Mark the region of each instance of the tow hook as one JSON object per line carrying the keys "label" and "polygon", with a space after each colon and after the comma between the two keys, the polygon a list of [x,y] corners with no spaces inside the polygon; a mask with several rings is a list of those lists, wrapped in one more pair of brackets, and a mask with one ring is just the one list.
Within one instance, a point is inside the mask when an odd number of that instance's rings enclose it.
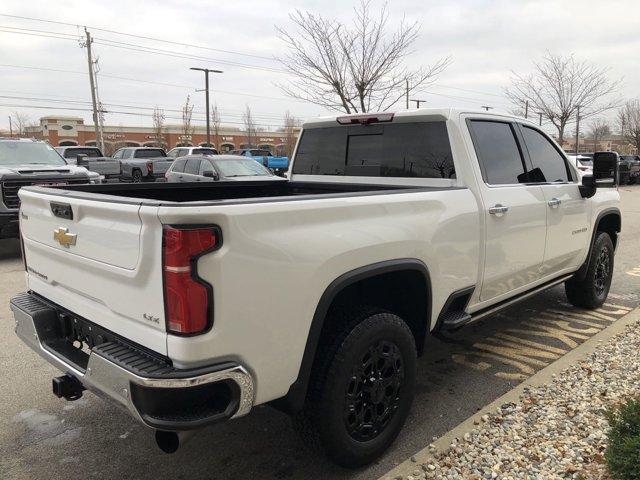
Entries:
{"label": "tow hook", "polygon": [[69,401],[73,401],[82,397],[85,388],[82,384],[76,377],[67,374],[62,376],[53,378],[52,383],[52,389],[54,394],[59,398],[63,398]]}

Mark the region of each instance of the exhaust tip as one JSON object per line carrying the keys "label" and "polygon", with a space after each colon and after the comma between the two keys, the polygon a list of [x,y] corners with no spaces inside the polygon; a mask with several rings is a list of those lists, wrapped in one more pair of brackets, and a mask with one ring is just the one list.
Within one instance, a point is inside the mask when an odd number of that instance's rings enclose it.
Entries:
{"label": "exhaust tip", "polygon": [[175,453],[179,449],[180,445],[180,438],[177,432],[172,432],[166,431],[156,430],[155,435],[155,439],[158,446],[164,453],[171,454]]}

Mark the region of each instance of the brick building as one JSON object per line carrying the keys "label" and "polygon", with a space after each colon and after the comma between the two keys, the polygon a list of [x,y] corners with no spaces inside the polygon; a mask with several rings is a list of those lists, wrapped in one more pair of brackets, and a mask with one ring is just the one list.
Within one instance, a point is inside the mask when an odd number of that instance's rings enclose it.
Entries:
{"label": "brick building", "polygon": [[[166,125],[163,130],[162,138],[159,143],[156,138],[156,133],[152,127],[113,126],[104,126],[103,135],[106,156],[112,154],[116,149],[126,146],[157,146],[160,142],[167,150],[177,146],[197,146],[206,144],[206,128],[202,126],[193,126],[191,134],[185,136],[181,125]],[[83,118],[70,116],[48,116],[40,118],[39,125],[27,127],[27,135],[45,140],[54,146],[96,145],[96,137],[93,124],[85,124]],[[253,145],[249,145],[249,141],[245,132],[238,128],[222,125],[217,137],[211,129],[211,143],[221,152],[250,147],[267,149],[278,155],[290,155],[295,139],[299,132],[298,128],[294,129],[294,135],[287,137],[284,129],[277,131],[257,131],[254,137]]]}

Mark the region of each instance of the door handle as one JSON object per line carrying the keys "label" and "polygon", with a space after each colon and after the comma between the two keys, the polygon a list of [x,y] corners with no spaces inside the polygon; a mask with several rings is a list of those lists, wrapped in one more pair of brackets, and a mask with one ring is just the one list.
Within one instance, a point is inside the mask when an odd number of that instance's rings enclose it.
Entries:
{"label": "door handle", "polygon": [[555,197],[548,201],[548,205],[553,208],[558,206],[561,204],[561,200]]}
{"label": "door handle", "polygon": [[489,208],[489,213],[492,215],[501,216],[509,210],[509,206],[504,206],[500,204],[496,204],[495,206]]}

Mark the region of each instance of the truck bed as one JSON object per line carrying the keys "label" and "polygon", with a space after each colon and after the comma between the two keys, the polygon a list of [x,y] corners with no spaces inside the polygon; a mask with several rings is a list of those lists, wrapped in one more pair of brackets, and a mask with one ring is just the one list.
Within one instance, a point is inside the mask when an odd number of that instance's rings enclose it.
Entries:
{"label": "truck bed", "polygon": [[[427,187],[378,185],[355,183],[334,183],[287,181],[253,181],[247,182],[168,183],[154,184],[102,184],[53,187],[55,189],[65,191],[64,195],[70,198],[80,198],[108,200],[104,196],[114,197],[113,201],[119,203],[165,204],[240,203],[250,203],[291,200],[291,196],[297,199],[308,199],[332,197],[369,195],[397,193],[407,193],[411,191],[442,190],[438,187]],[[29,190],[41,191],[43,187],[30,187]],[[49,188],[47,193],[53,193]]]}

